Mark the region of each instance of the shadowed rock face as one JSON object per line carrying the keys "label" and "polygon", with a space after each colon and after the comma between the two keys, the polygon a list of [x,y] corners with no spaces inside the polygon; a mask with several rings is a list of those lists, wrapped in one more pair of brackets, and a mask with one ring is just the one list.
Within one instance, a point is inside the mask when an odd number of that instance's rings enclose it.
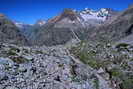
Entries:
{"label": "shadowed rock face", "polygon": [[25,37],[21,34],[17,27],[9,20],[8,21],[7,17],[2,14],[0,14],[0,42],[10,43],[22,45],[27,45],[28,43],[28,42]]}
{"label": "shadowed rock face", "polygon": [[126,33],[127,36],[132,34],[133,28],[133,24],[131,24],[128,29],[127,29],[125,33]]}

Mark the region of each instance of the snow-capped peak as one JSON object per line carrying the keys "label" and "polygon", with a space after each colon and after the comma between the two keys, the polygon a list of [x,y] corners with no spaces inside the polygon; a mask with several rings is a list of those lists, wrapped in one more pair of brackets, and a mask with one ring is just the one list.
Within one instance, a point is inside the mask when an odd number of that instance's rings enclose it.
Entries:
{"label": "snow-capped peak", "polygon": [[22,22],[14,21],[14,24],[19,28],[24,28],[26,26],[33,26],[33,24],[26,24]]}
{"label": "snow-capped peak", "polygon": [[109,11],[107,9],[103,8],[99,11],[99,13],[102,17],[107,16],[109,15]]}
{"label": "snow-capped peak", "polygon": [[86,21],[91,20],[89,19],[94,20],[98,20],[105,21],[107,17],[109,14],[109,12],[104,8],[103,8],[98,11],[86,8],[84,9],[86,10],[81,11],[80,14],[82,18]]}
{"label": "snow-capped peak", "polygon": [[14,23],[17,27],[22,28],[24,24],[25,23],[19,22],[14,21]]}
{"label": "snow-capped peak", "polygon": [[41,26],[45,24],[47,22],[44,20],[39,20],[35,23]]}

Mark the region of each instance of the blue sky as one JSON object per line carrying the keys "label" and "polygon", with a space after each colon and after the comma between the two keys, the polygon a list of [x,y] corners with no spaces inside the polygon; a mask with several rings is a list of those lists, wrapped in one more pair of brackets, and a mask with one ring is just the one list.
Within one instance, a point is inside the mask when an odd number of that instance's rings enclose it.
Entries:
{"label": "blue sky", "polygon": [[111,8],[117,10],[122,10],[128,7],[129,4],[133,3],[133,0],[0,0],[0,13],[3,13],[9,17],[10,19],[23,22],[26,23],[32,24],[36,22],[37,19],[44,19],[46,20],[52,17],[57,15],[65,8],[72,8],[77,10],[81,10],[87,7],[90,8],[94,9],[105,8]]}

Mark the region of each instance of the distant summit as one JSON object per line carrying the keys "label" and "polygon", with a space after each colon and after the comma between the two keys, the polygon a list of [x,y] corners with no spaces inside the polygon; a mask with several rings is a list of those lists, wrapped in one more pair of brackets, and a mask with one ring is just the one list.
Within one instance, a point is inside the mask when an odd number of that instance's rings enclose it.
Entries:
{"label": "distant summit", "polygon": [[94,20],[98,20],[105,21],[107,17],[108,15],[109,17],[109,11],[107,9],[103,8],[98,11],[93,10],[91,9],[85,8],[85,10],[81,11],[80,14],[82,18],[86,21],[90,19]]}
{"label": "distant summit", "polygon": [[5,15],[1,13],[0,12],[0,17],[5,17]]}

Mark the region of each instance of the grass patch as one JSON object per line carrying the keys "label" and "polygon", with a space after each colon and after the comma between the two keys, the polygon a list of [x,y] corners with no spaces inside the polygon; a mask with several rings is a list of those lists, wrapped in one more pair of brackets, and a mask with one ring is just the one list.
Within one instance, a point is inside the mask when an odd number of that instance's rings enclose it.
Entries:
{"label": "grass patch", "polygon": [[97,69],[101,67],[102,66],[100,62],[96,60],[94,54],[89,53],[85,52],[80,52],[78,55],[79,59],[84,63],[87,64],[93,68]]}
{"label": "grass patch", "polygon": [[121,77],[122,76],[122,72],[118,69],[116,68],[114,68],[110,70],[111,76],[114,77]]}
{"label": "grass patch", "polygon": [[88,49],[88,44],[87,44],[83,42],[82,42],[78,45],[80,46],[75,47],[70,50],[72,54],[74,54],[77,58],[81,59],[79,60],[83,62],[83,63],[88,65],[92,67],[92,68],[96,68],[96,69],[101,67],[103,65],[97,60],[96,60],[95,56],[96,58],[96,52],[92,50],[91,51],[87,51]]}

